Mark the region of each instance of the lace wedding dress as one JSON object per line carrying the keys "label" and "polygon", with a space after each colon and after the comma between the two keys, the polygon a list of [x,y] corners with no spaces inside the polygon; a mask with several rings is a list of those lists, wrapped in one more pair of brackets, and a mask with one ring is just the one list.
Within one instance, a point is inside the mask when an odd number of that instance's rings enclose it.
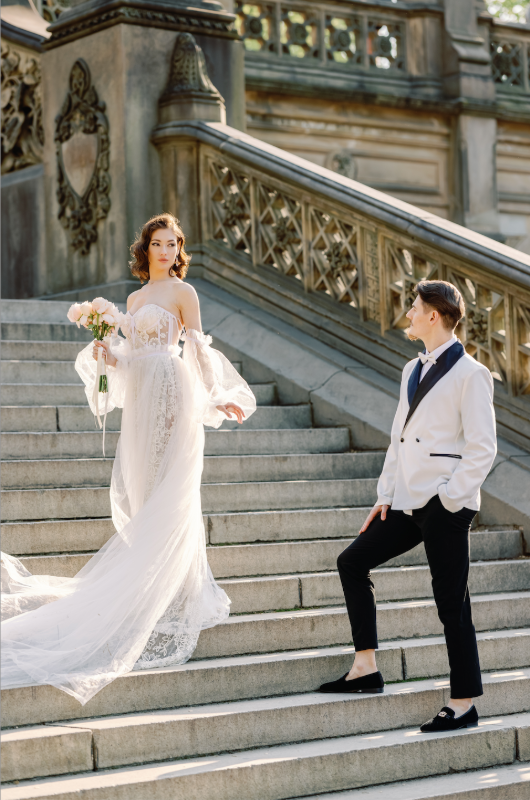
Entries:
{"label": "lace wedding dress", "polygon": [[[210,345],[212,338],[192,329],[183,334],[180,321],[160,305],[146,303],[133,315],[128,312],[121,327],[126,338],[114,336],[110,347],[117,360],[116,368],[107,367],[109,379],[108,408],[123,407],[121,431],[112,472],[110,495],[115,534],[73,579],[31,575],[15,557],[2,556],[2,688],[33,684],[51,684],[75,697],[83,705],[113,679],[135,668],[144,669],[182,664],[190,658],[201,630],[216,625],[228,616],[230,599],[215,582],[207,562],[200,494],[204,444],[204,424],[217,428],[226,417],[215,406],[234,401],[248,417],[256,409],[255,396],[227,359]],[[91,410],[96,368],[91,342],[78,355],[75,366],[84,383]],[[184,338],[183,351],[177,342]]]}

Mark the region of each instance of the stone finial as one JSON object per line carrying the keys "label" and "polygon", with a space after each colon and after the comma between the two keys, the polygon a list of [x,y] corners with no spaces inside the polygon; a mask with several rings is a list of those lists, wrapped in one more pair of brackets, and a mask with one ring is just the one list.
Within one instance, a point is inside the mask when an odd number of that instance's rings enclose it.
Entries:
{"label": "stone finial", "polygon": [[179,33],[176,39],[172,56],[168,83],[159,103],[160,119],[161,123],[191,119],[225,123],[225,107],[223,98],[208,76],[205,58],[201,48],[190,33]]}
{"label": "stone finial", "polygon": [[200,92],[213,95],[220,99],[220,94],[211,81],[208,75],[205,59],[202,50],[197,44],[192,34],[188,33],[181,33],[176,37],[172,58],[169,78],[165,93],[165,96],[176,93]]}

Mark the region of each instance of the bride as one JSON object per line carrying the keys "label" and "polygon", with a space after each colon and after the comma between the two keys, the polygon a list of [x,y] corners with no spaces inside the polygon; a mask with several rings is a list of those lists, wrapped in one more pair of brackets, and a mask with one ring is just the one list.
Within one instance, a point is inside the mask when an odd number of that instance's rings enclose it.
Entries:
{"label": "bride", "polygon": [[68,693],[84,704],[112,680],[132,670],[185,664],[194,651],[201,630],[214,626],[228,617],[230,600],[215,582],[207,561],[200,495],[205,424],[218,429],[224,418],[235,416],[240,423],[256,409],[255,396],[227,359],[210,345],[212,337],[202,334],[198,298],[193,288],[183,281],[190,259],[184,250],[185,238],[177,220],[168,213],[149,219],[132,247],[131,271],[146,285],[129,296],[121,328],[126,338],[114,335],[109,343],[91,342],[78,355],[75,366],[82,379],[92,412],[96,411],[92,401],[98,347],[103,347],[109,376],[108,409],[123,407],[121,430],[113,466],[110,494],[114,535],[73,578],[31,575],[17,559],[2,555],[2,688],[34,684],[50,684]]}

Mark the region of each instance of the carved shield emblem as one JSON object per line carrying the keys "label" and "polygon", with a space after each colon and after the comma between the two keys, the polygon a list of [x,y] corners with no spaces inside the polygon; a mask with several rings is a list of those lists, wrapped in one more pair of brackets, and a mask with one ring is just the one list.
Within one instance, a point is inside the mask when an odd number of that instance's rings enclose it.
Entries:
{"label": "carved shield emblem", "polygon": [[89,187],[95,172],[98,153],[98,137],[97,133],[87,134],[77,130],[71,138],[62,143],[62,158],[67,178],[72,188],[80,198],[84,197]]}
{"label": "carved shield emblem", "polygon": [[97,224],[107,216],[110,208],[109,141],[109,124],[105,111],[105,103],[99,100],[97,92],[92,83],[89,67],[83,59],[78,59],[73,65],[69,79],[69,89],[55,123],[55,136],[57,164],[57,183],[58,217],[65,229],[69,231],[71,247],[86,256],[98,237]]}

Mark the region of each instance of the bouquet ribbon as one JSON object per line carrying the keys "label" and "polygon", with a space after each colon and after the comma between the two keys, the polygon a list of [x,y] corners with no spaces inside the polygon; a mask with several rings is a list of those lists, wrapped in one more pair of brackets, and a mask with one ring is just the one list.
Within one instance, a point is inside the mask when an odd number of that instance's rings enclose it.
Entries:
{"label": "bouquet ribbon", "polygon": [[99,406],[99,393],[100,377],[106,374],[105,362],[103,358],[103,348],[98,348],[97,369],[96,379],[94,385],[92,400],[95,407],[97,420],[100,428],[103,428],[103,456],[105,456],[105,438],[106,422],[108,402],[108,386],[105,395],[105,401],[103,423],[101,422]]}

